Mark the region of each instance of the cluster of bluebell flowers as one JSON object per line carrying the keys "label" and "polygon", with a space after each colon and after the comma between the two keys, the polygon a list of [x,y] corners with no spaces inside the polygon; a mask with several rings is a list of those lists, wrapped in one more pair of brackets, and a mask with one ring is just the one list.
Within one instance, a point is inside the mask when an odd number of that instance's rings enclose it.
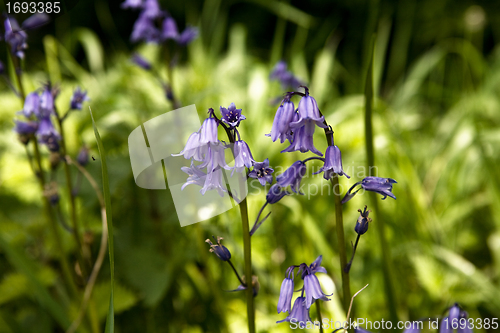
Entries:
{"label": "cluster of bluebell flowers", "polygon": [[[330,299],[326,296],[332,296],[324,293],[321,288],[319,281],[315,274],[318,273],[327,273],[326,269],[321,265],[322,258],[321,254],[312,264],[308,265],[304,263],[297,265],[290,266],[286,272],[286,276],[282,283],[277,308],[278,313],[285,312],[290,313],[286,318],[276,323],[287,322],[299,323],[300,327],[304,327],[306,323],[311,321],[309,310],[312,304],[317,300],[329,301]],[[295,299],[293,306],[290,305],[293,297],[295,281],[295,269],[298,268],[297,276],[299,274],[303,282],[303,287],[297,291],[302,294]]]}
{"label": "cluster of bluebell flowers", "polygon": [[27,40],[28,36],[26,31],[37,28],[49,22],[49,16],[44,13],[37,13],[27,18],[20,26],[15,18],[9,16],[5,18],[4,23],[4,39],[10,47],[11,53],[17,58],[23,59],[25,56],[25,51],[28,47]]}
{"label": "cluster of bluebell flowers", "polygon": [[[228,191],[225,184],[222,169],[231,170],[231,176],[236,172],[242,173],[245,168],[254,168],[249,172],[248,176],[258,179],[263,186],[267,182],[272,182],[272,174],[274,170],[270,168],[268,158],[263,162],[257,162],[254,158],[247,143],[242,139],[238,129],[240,122],[246,119],[241,109],[237,109],[234,103],[231,103],[228,108],[220,107],[221,119],[217,118],[213,109],[209,109],[209,117],[205,119],[202,125],[198,131],[190,135],[184,148],[179,154],[173,154],[173,156],[182,156],[187,159],[191,160],[191,167],[182,167],[182,171],[188,174],[187,182],[182,187],[182,189],[191,184],[195,184],[203,187],[200,191],[203,195],[209,190],[216,189],[221,197]],[[219,126],[223,127],[228,135],[231,143],[234,157],[234,166],[230,167],[225,160],[225,150],[231,147],[231,145],[223,143],[218,137],[217,131]],[[236,199],[235,193],[229,193],[232,197]],[[195,162],[201,162],[198,166]],[[206,172],[202,170],[206,168]]]}
{"label": "cluster of bluebell flowers", "polygon": [[[191,42],[198,34],[198,30],[193,27],[188,27],[181,33],[178,32],[177,25],[174,19],[165,11],[161,9],[157,0],[126,0],[120,5],[124,9],[139,9],[140,11],[139,16],[134,25],[131,37],[132,42],[144,41],[146,42],[159,43],[171,39],[177,42],[179,45],[184,46]],[[162,24],[157,25],[158,21]]]}
{"label": "cluster of bluebell flowers", "polygon": [[[23,110],[19,111],[18,115],[24,116],[25,120],[15,120],[15,125],[14,129],[18,134],[21,142],[27,144],[32,137],[35,135],[39,142],[47,146],[48,150],[52,152],[58,152],[60,147],[59,144],[61,137],[54,125],[53,119],[56,115],[55,100],[59,93],[58,89],[53,87],[48,82],[43,88],[41,92],[35,91],[28,94],[25,99]],[[61,119],[65,118],[71,110],[80,110],[83,102],[88,100],[87,94],[78,87],[77,87],[74,92],[69,105],[68,111]]]}
{"label": "cluster of bluebell flowers", "polygon": [[[199,32],[196,27],[188,26],[181,32],[179,32],[176,21],[166,10],[162,10],[157,0],[125,0],[121,6],[124,9],[137,9],[140,11],[137,20],[135,21],[131,35],[131,42],[142,42],[166,45],[169,41],[173,41],[175,45],[175,50],[173,58],[167,57],[168,68],[176,66],[179,49],[185,47],[197,38]],[[180,102],[175,98],[172,86],[172,82],[171,71],[169,70],[169,76],[168,83],[161,78],[156,71],[151,72],[156,76],[165,92],[166,98],[177,108],[181,106]],[[135,52],[132,57],[132,62],[145,70],[149,71],[153,67],[151,63]]]}

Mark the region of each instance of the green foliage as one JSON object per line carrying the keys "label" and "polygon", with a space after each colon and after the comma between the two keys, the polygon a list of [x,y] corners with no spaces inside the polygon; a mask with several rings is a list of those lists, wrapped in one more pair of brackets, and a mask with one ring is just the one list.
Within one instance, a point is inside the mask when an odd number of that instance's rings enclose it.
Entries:
{"label": "green foliage", "polygon": [[[458,301],[473,318],[495,318],[500,312],[500,216],[497,211],[500,202],[500,49],[485,53],[482,44],[484,30],[466,33],[454,23],[440,30],[435,7],[426,1],[428,21],[418,30],[407,21],[408,12],[381,13],[374,23],[378,28],[373,64],[375,101],[373,112],[374,149],[378,176],[395,178],[394,192],[398,199],[377,202],[386,227],[399,315],[402,320],[440,316],[445,308]],[[240,332],[247,320],[243,293],[227,293],[239,284],[228,266],[209,253],[204,240],[212,235],[222,235],[237,270],[243,272],[243,248],[238,208],[210,220],[180,228],[169,192],[144,190],[135,185],[128,155],[127,138],[131,131],[144,122],[172,109],[154,76],[130,63],[128,50],[112,52],[99,41],[98,34],[86,28],[72,27],[60,40],[48,35],[42,41],[47,58],[39,61],[41,70],[28,71],[24,77],[26,90],[32,91],[48,78],[60,84],[61,94],[56,101],[62,110],[69,102],[72,90],[77,84],[89,91],[95,124],[86,111],[75,112],[67,119],[68,151],[73,158],[83,142],[90,146],[93,159],[86,168],[95,179],[102,179],[109,228],[109,261],[104,262],[88,307],[94,312],[101,330],[120,332]],[[360,167],[366,164],[364,129],[363,72],[366,68],[357,49],[365,47],[362,39],[342,39],[332,27],[321,41],[319,51],[313,52],[307,47],[316,23],[313,15],[286,2],[251,2],[278,16],[284,30],[276,35],[268,55],[273,62],[257,58],[258,51],[247,47],[253,32],[240,22],[232,22],[230,10],[218,1],[208,1],[199,16],[202,36],[180,54],[180,65],[173,70],[173,86],[183,105],[195,104],[202,118],[208,108],[236,104],[247,118],[239,127],[256,160],[268,158],[277,171],[304,156],[300,153],[279,154],[286,147],[263,136],[270,131],[276,106],[268,102],[283,93],[278,83],[267,80],[275,60],[283,57],[297,76],[308,83],[311,92],[335,132],[335,142],[342,151],[344,168],[352,180],[339,179],[344,191],[365,175]],[[12,118],[22,105],[4,85],[0,97],[0,332],[50,332],[67,329],[76,316],[80,302],[69,295],[61,273],[54,238],[41,214],[42,198],[22,147],[12,130]],[[272,207],[272,213],[252,239],[253,268],[262,287],[256,301],[256,321],[259,332],[289,332],[288,325],[274,323],[285,317],[275,313],[281,281],[288,266],[313,260],[321,253],[329,275],[320,277],[324,290],[333,294],[332,301],[323,303],[323,318],[345,320],[335,283],[340,281],[332,196],[328,184],[319,176],[304,178],[304,193],[317,184],[320,190],[312,196],[288,196]],[[384,294],[381,253],[376,234],[377,211],[369,230],[362,238],[351,271],[352,292],[370,284],[356,299],[356,316],[374,321],[389,317]],[[79,220],[93,240],[89,244],[90,262],[96,261],[101,233],[99,203],[90,185],[83,180],[77,202]],[[356,195],[344,208],[346,241],[354,241],[357,209],[369,204],[368,195]],[[159,76],[166,79],[166,64],[158,47],[143,44],[136,49],[155,64]],[[76,281],[75,246],[70,233],[60,227],[64,251]],[[255,189],[248,201],[251,222],[264,201],[263,191]],[[325,151],[326,145],[322,132],[315,135],[316,148]],[[81,332],[92,331],[87,317],[81,324]],[[420,8],[413,19],[425,15]],[[498,28],[491,19],[491,31]]]}

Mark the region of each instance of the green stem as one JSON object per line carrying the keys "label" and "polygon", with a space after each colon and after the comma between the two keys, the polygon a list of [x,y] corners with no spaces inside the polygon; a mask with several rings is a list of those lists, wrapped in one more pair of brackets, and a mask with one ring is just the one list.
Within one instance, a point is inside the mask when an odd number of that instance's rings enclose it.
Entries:
{"label": "green stem", "polygon": [[[249,222],[247,200],[245,197],[239,204],[242,222],[242,229],[244,248],[244,255],[245,267],[244,271],[245,275],[246,287],[247,287],[245,291],[247,300],[247,312],[249,333],[255,333],[255,314],[254,309],[253,280],[251,258],[251,237],[249,227]],[[234,136],[229,128],[222,123],[220,123],[226,132],[230,142],[234,144],[235,140]],[[213,117],[218,120],[214,114]]]}
{"label": "green stem", "polygon": [[43,193],[45,189],[45,179],[41,162],[41,156],[36,138],[33,141],[35,159],[38,170],[35,175],[39,182],[42,193],[44,206],[44,210],[51,228],[54,235],[55,240],[56,250],[58,252],[64,280],[65,280],[70,289],[71,294],[75,297],[79,297],[78,295],[78,291],[73,278],[63,249],[61,237],[58,224],[54,215],[47,197]]}
{"label": "green stem", "polygon": [[11,52],[9,52],[10,55],[14,65],[16,78],[19,88],[20,98],[21,96],[22,101],[24,101],[26,96],[23,85],[22,86],[21,69],[19,59],[16,57],[14,55],[13,57]]}
{"label": "green stem", "polygon": [[344,234],[343,217],[342,209],[341,196],[338,175],[335,175],[331,180],[333,190],[335,207],[335,218],[338,247],[342,280],[342,285],[343,295],[342,299],[344,311],[348,312],[350,300],[351,295],[350,288],[350,280],[349,273],[344,271],[347,264],[347,254]]}
{"label": "green stem", "polygon": [[324,332],[322,324],[322,319],[321,310],[320,301],[318,300],[314,303],[316,303],[316,306],[318,318],[320,323],[319,327],[320,331],[320,333],[322,333]]}
{"label": "green stem", "polygon": [[[384,219],[378,207],[378,201],[374,193],[370,193],[373,210],[378,215],[376,227],[382,254],[383,275],[386,300],[390,313],[390,318],[394,325],[398,321],[397,310],[397,303],[391,276],[391,258],[386,239]],[[375,40],[375,34],[372,38],[370,50],[370,59],[368,65],[365,87],[365,139],[367,162],[367,169],[370,177],[372,168],[375,166],[375,160],[373,140],[372,114],[373,108],[373,99],[374,95],[373,88],[373,55]]]}
{"label": "green stem", "polygon": [[255,333],[255,322],[254,303],[254,299],[252,281],[251,251],[251,238],[249,230],[249,223],[248,214],[247,199],[245,198],[240,204],[240,209],[242,221],[242,228],[244,247],[245,275],[245,279],[247,287],[245,291],[247,300],[247,307],[248,325],[249,333]]}
{"label": "green stem", "polygon": [[56,117],[58,122],[61,138],[60,144],[61,148],[61,153],[63,157],[64,165],[64,169],[66,181],[66,185],[70,202],[70,212],[73,230],[73,233],[77,247],[77,257],[80,267],[82,274],[83,279],[86,280],[88,276],[87,271],[87,267],[84,261],[83,256],[82,250],[83,250],[77,218],[76,212],[75,197],[73,194],[73,188],[71,179],[71,175],[69,166],[67,162],[66,155],[67,154],[65,141],[64,128],[62,123],[62,119],[58,113],[56,109],[55,111]]}
{"label": "green stem", "polygon": [[[344,311],[348,311],[350,304],[351,293],[350,290],[350,278],[349,273],[344,270],[347,264],[347,256],[343,223],[342,199],[340,191],[339,177],[336,173],[330,180],[332,184],[335,208],[335,222],[338,246],[342,281],[342,285],[343,295],[342,299]],[[333,145],[333,130],[327,123],[325,118],[324,123],[327,127],[324,129],[327,142],[329,146]],[[323,116],[321,111],[319,115]]]}

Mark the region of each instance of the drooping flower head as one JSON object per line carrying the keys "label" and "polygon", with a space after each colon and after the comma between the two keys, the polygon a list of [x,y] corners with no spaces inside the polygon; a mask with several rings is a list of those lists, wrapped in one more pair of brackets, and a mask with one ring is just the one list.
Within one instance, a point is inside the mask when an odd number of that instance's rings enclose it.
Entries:
{"label": "drooping flower head", "polygon": [[58,92],[56,89],[52,89],[50,83],[46,84],[42,93],[40,97],[39,106],[39,117],[42,118],[50,117],[50,115],[54,114],[55,108],[55,106],[54,101],[57,96]]}
{"label": "drooping flower head", "polygon": [[291,140],[291,132],[290,123],[294,121],[294,117],[297,113],[293,102],[291,102],[289,97],[285,97],[281,105],[279,106],[274,119],[270,136],[274,143],[279,137],[281,143],[288,139]]}
{"label": "drooping flower head", "polygon": [[18,135],[20,142],[26,145],[27,145],[32,137],[36,132],[38,128],[38,123],[33,121],[22,122],[22,121],[15,120],[15,125],[14,130]]}
{"label": "drooping flower head", "polygon": [[44,13],[36,13],[25,19],[21,25],[21,26],[23,30],[29,30],[38,28],[46,24],[50,21],[50,18],[48,14]]}
{"label": "drooping flower head", "polygon": [[309,313],[309,309],[305,305],[305,297],[298,297],[295,301],[292,309],[289,315],[284,319],[276,322],[278,323],[287,322],[298,323],[299,327],[305,328],[308,322],[312,322]]}
{"label": "drooping flower head", "polygon": [[186,182],[182,185],[181,190],[182,190],[187,186],[193,184],[203,187],[204,186],[207,174],[200,169],[199,167],[194,165],[193,161],[191,161],[191,166],[189,167],[182,167],[181,170],[187,174],[188,174],[188,178]]}
{"label": "drooping flower head", "polygon": [[312,304],[316,299],[320,299],[326,301],[331,300],[325,296],[332,296],[324,294],[319,283],[319,281],[315,274],[319,272],[326,273],[326,269],[320,265],[322,260],[322,256],[319,256],[309,267],[300,265],[303,270],[302,275],[304,282],[304,290],[306,295],[305,304],[308,309],[310,308]]}
{"label": "drooping flower head", "polygon": [[234,156],[235,160],[234,165],[234,169],[240,169],[244,167],[250,168],[255,162],[247,143],[243,140],[239,140],[234,143]]}
{"label": "drooping flower head", "polygon": [[200,138],[201,134],[198,132],[193,132],[188,139],[184,149],[178,154],[172,154],[172,156],[184,156],[184,158],[188,160],[192,158],[197,161],[204,161],[206,155],[208,151],[208,145],[200,142]]}
{"label": "drooping flower head", "polygon": [[177,39],[177,43],[181,46],[186,46],[190,43],[195,39],[196,39],[199,33],[198,28],[189,26],[185,28],[185,29],[180,35]]}
{"label": "drooping flower head", "polygon": [[338,174],[339,176],[343,175],[349,178],[351,177],[343,171],[341,155],[340,149],[336,145],[332,145],[327,147],[325,154],[325,162],[323,166],[318,173],[320,172],[324,172],[323,179],[329,180],[334,174]]}
{"label": "drooping flower head", "polygon": [[[382,201],[388,196],[395,199],[396,199],[395,195],[392,192],[392,184],[397,183],[394,179],[390,178],[384,178],[378,177],[370,176],[365,178],[360,182],[355,183],[348,191],[342,200],[342,203],[346,203],[348,201],[362,188],[365,190],[374,192],[383,195]],[[353,192],[354,188],[359,185],[362,187]]]}
{"label": "drooping flower head", "polygon": [[25,99],[23,110],[21,112],[25,117],[29,118],[33,115],[37,117],[39,116],[39,104],[40,100],[39,96],[37,92],[32,92],[27,95]]}
{"label": "drooping flower head", "polygon": [[[222,237],[218,236],[216,242],[216,244],[213,244],[210,239],[208,239],[204,242],[206,242],[210,245],[210,249],[209,251],[216,254],[218,258],[222,260],[222,261],[226,261],[230,260],[231,256],[230,252],[226,247],[221,244],[221,242],[223,239]],[[213,236],[213,237],[215,241],[215,237]]]}
{"label": "drooping flower head", "polygon": [[298,87],[302,85],[302,82],[294,76],[292,72],[287,71],[287,65],[285,61],[281,60],[275,66],[271,72],[269,78],[272,80],[278,80],[281,84],[283,91],[289,88],[293,89],[297,89]]}
{"label": "drooping flower head", "polygon": [[89,99],[86,91],[82,91],[79,86],[77,87],[74,92],[71,99],[70,104],[70,109],[75,110],[81,110],[83,102],[88,101]]}
{"label": "drooping flower head", "polygon": [[442,319],[439,325],[439,333],[454,333],[456,327],[458,333],[472,333],[472,329],[471,329],[469,324],[471,324],[467,321],[468,317],[468,313],[460,308],[459,304],[456,303],[449,309],[448,316]]}
{"label": "drooping flower head", "polygon": [[266,202],[270,204],[274,204],[281,200],[284,196],[289,195],[290,193],[276,183],[271,186],[266,196]]}
{"label": "drooping flower head", "polygon": [[293,132],[290,146],[283,150],[282,153],[285,152],[299,151],[304,152],[310,151],[320,156],[324,155],[317,149],[316,149],[313,143],[313,133],[314,135],[316,125],[322,128],[328,127],[324,123],[324,117],[320,115],[320,112],[315,99],[309,95],[309,91],[307,87],[305,87],[305,93],[299,102],[298,111],[298,119],[296,118],[288,125]]}
{"label": "drooping flower head", "polygon": [[295,162],[286,170],[281,174],[276,177],[277,182],[279,186],[284,188],[290,185],[293,192],[298,193],[304,195],[300,191],[300,183],[307,170],[306,166],[304,162],[299,160]]}
{"label": "drooping flower head", "polygon": [[203,187],[200,191],[200,192],[203,196],[206,192],[206,191],[215,189],[221,197],[223,197],[225,192],[227,192],[227,190],[224,184],[225,184],[223,180],[222,170],[220,167],[216,167],[216,168],[211,170],[207,168],[207,174]]}
{"label": "drooping flower head", "polygon": [[236,109],[235,104],[231,103],[227,109],[224,107],[220,106],[220,111],[222,115],[221,121],[226,124],[232,129],[238,127],[241,121],[246,119],[245,115],[241,115],[242,109]]}
{"label": "drooping flower head", "polygon": [[209,118],[205,119],[200,129],[201,131],[200,142],[203,143],[218,143],[219,141],[217,135],[217,131],[218,123],[216,119],[212,117],[212,113]]}
{"label": "drooping flower head", "polygon": [[291,128],[298,128],[303,126],[308,123],[313,123],[322,128],[328,127],[324,123],[324,117],[320,115],[320,112],[316,101],[313,97],[309,95],[309,89],[305,86],[305,95],[301,99],[298,106],[299,120],[296,122],[290,124]]}
{"label": "drooping flower head", "polygon": [[172,17],[168,16],[164,20],[162,24],[162,31],[161,36],[163,40],[166,40],[171,39],[176,40],[179,36],[177,25],[175,21]]}
{"label": "drooping flower head", "polygon": [[142,15],[143,15],[148,18],[153,20],[158,18],[162,16],[164,14],[159,5],[158,0],[144,0],[143,4],[142,5]]}
{"label": "drooping flower head", "polygon": [[294,276],[293,271],[296,266],[292,266],[287,269],[286,276],[282,283],[277,308],[278,313],[285,312],[290,312],[291,308],[291,302],[294,290],[294,280],[293,282]]}
{"label": "drooping flower head", "polygon": [[144,41],[150,43],[156,43],[159,41],[160,33],[159,29],[154,25],[154,19],[150,17],[143,12],[140,12],[138,19],[134,22],[133,30],[131,36],[131,41],[134,42]]}
{"label": "drooping flower head", "polygon": [[12,54],[18,58],[23,59],[24,57],[24,52],[28,46],[26,41],[27,39],[27,35],[25,31],[20,28],[18,23],[16,19],[11,17],[7,17],[4,22],[5,34],[4,36],[5,40],[9,45],[11,49]]}
{"label": "drooping flower head", "polygon": [[254,168],[253,169],[248,175],[250,177],[256,179],[258,179],[261,185],[265,186],[266,182],[270,184],[271,183],[272,183],[273,178],[272,174],[275,170],[269,167],[269,159],[267,158],[262,162],[256,162],[253,164]]}

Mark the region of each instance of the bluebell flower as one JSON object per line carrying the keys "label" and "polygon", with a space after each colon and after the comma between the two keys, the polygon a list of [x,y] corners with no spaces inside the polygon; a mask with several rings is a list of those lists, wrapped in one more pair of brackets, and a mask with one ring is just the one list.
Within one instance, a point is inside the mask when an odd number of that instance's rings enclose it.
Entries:
{"label": "bluebell flower", "polygon": [[48,14],[42,13],[36,13],[27,18],[21,25],[22,29],[27,30],[35,29],[42,26],[46,24],[50,21],[50,18]]}
{"label": "bluebell flower", "polygon": [[77,162],[82,166],[84,166],[88,164],[89,160],[89,149],[88,147],[84,145],[80,150],[77,156]]}
{"label": "bluebell flower", "polygon": [[[348,201],[362,188],[365,190],[374,192],[383,195],[382,201],[388,196],[395,199],[397,199],[392,192],[392,184],[397,182],[393,179],[370,176],[365,178],[360,182],[355,183],[348,191],[342,200],[342,203],[346,203]],[[352,192],[354,188],[359,185],[362,187],[356,190],[357,191]]]}
{"label": "bluebell flower", "polygon": [[208,145],[200,142],[200,138],[201,134],[198,132],[193,132],[188,139],[184,149],[178,154],[172,154],[172,156],[184,156],[185,159],[190,159],[192,158],[197,161],[204,161],[206,155],[208,151]]}
{"label": "bluebell flower", "polygon": [[361,186],[366,190],[378,193],[384,196],[382,199],[383,200],[388,196],[396,200],[396,198],[392,192],[392,184],[397,182],[393,179],[389,178],[373,177],[367,177],[362,180]]}
{"label": "bluebell flower", "polygon": [[25,145],[27,145],[32,137],[35,132],[36,134],[36,132],[38,128],[38,123],[33,121],[24,122],[16,120],[15,121],[15,125],[14,130],[17,134],[18,132],[18,137],[19,141]]}
{"label": "bluebell flower", "polygon": [[38,117],[39,115],[39,103],[40,99],[38,93],[36,92],[32,92],[27,95],[25,99],[23,110],[21,112],[24,116],[28,118],[32,116],[33,115]]}
{"label": "bluebell flower", "polygon": [[455,331],[458,333],[472,333],[472,329],[469,326],[468,317],[468,313],[460,308],[460,307],[456,302],[449,310],[448,316],[442,319],[440,325],[439,333],[454,333],[454,326],[457,330]]}
{"label": "bluebell flower", "polygon": [[306,296],[305,303],[306,307],[309,309],[312,304],[316,299],[320,299],[325,301],[329,300],[323,292],[320,285],[317,277],[313,274],[307,274],[304,278],[304,288]]}
{"label": "bluebell flower", "polygon": [[283,90],[290,88],[295,89],[302,85],[302,82],[298,79],[289,71],[287,71],[287,63],[281,60],[275,66],[272,71],[270,75],[270,80],[278,80],[281,84]]}
{"label": "bluebell flower", "polygon": [[291,140],[291,132],[290,123],[294,121],[294,116],[298,115],[295,109],[294,102],[293,104],[287,96],[279,107],[277,111],[274,119],[270,136],[274,143],[279,137],[281,143],[288,139]]}
{"label": "bluebell flower", "polygon": [[226,190],[223,180],[222,169],[218,167],[207,173],[207,175],[205,179],[204,185],[200,192],[203,196],[206,192],[206,191],[214,189],[217,190],[218,194],[222,197],[224,196],[224,192],[227,192],[227,188]]}
{"label": "bluebell flower", "polygon": [[199,33],[197,28],[188,26],[185,29],[179,36],[177,40],[177,43],[181,46],[185,46],[192,42],[193,40],[197,38],[198,34]]}
{"label": "bluebell flower", "polygon": [[51,90],[50,84],[47,84],[44,89],[40,97],[39,104],[39,117],[42,118],[46,118],[53,114],[55,109],[54,100],[55,96],[57,92]]}
{"label": "bluebell flower", "polygon": [[60,137],[58,133],[49,133],[49,134],[41,136],[39,136],[39,142],[42,144],[46,145],[50,152],[58,152],[60,148],[59,141],[60,141]]}
{"label": "bluebell flower", "polygon": [[304,305],[305,301],[305,297],[298,297],[295,301],[291,311],[289,315],[284,319],[280,321],[277,321],[277,323],[285,322],[298,323],[300,327],[304,328],[307,322],[312,322],[309,313],[309,309]]}
{"label": "bluebell flower", "polygon": [[208,145],[200,143],[200,132],[195,132],[190,135],[184,148],[179,154],[172,154],[172,156],[184,156],[185,159],[189,159],[193,158],[198,161],[203,161],[208,150]]}
{"label": "bluebell flower", "polygon": [[193,184],[203,187],[204,186],[207,174],[200,169],[199,167],[194,165],[193,161],[191,161],[191,166],[189,167],[182,167],[181,170],[187,174],[188,174],[188,178],[186,182],[182,185],[181,190],[182,190],[187,186]]}
{"label": "bluebell flower", "polygon": [[126,0],[120,5],[122,9],[131,8],[136,9],[141,8],[143,4],[143,0]]}
{"label": "bluebell flower", "polygon": [[291,142],[290,146],[285,149],[281,151],[282,153],[286,152],[299,151],[303,153],[309,151],[320,156],[324,155],[314,146],[313,141],[313,136],[315,129],[314,123],[308,122],[304,126],[297,128],[293,129],[293,133],[291,138]]}
{"label": "bluebell flower", "polygon": [[210,116],[209,118],[205,119],[200,129],[201,131],[200,142],[203,143],[218,143],[219,141],[217,135],[217,129],[218,123],[216,119]]}
{"label": "bluebell flower", "polygon": [[287,269],[287,277],[283,281],[281,286],[279,298],[277,308],[278,313],[283,312],[290,312],[291,308],[291,302],[294,290],[293,271],[295,267],[293,265]]}
{"label": "bluebell flower", "polygon": [[241,115],[242,109],[236,109],[235,104],[231,103],[227,109],[221,106],[220,107],[220,111],[222,116],[221,121],[226,124],[232,129],[238,127],[241,121],[246,119],[245,115]]}
{"label": "bluebell flower", "polygon": [[346,174],[343,170],[341,155],[340,149],[335,145],[331,146],[328,146],[325,155],[325,162],[323,166],[318,173],[320,172],[324,172],[323,177],[328,181],[334,174],[338,174],[340,176],[345,175],[348,179],[350,176]]}
{"label": "bluebell flower", "polygon": [[160,17],[164,14],[159,5],[158,0],[144,0],[143,4],[142,5],[142,12],[141,14],[150,19],[155,19]]}
{"label": "bluebell flower", "polygon": [[141,12],[138,18],[134,24],[133,29],[131,36],[131,41],[134,42],[143,41],[151,43],[156,43],[159,41],[160,33],[159,29],[154,25],[154,20],[143,13],[145,12]]}
{"label": "bluebell flower", "polygon": [[231,167],[226,163],[225,158],[225,151],[226,147],[220,142],[214,144],[210,143],[207,145],[208,149],[202,164],[198,167],[203,168],[207,167],[207,174],[219,167],[221,167],[227,170],[231,170]]}
{"label": "bluebell flower", "polygon": [[161,36],[163,40],[166,40],[171,39],[176,40],[179,36],[177,25],[175,21],[172,17],[168,16],[164,20],[162,24],[162,31]]}
{"label": "bluebell flower", "polygon": [[367,210],[367,206],[365,205],[364,211],[361,211],[361,209],[357,209],[360,214],[360,215],[357,220],[354,230],[358,235],[362,235],[367,232],[369,226],[369,222],[373,221],[368,216],[371,211]]}
{"label": "bluebell flower", "polygon": [[[222,237],[218,236],[217,239],[216,244],[214,244],[208,239],[204,242],[206,242],[210,245],[210,249],[209,251],[216,254],[222,261],[226,261],[230,260],[231,256],[230,252],[226,247],[221,244]],[[214,239],[216,238],[213,235]]]}
{"label": "bluebell flower", "polygon": [[70,109],[75,110],[81,110],[82,106],[82,103],[89,100],[88,96],[86,91],[82,91],[79,86],[77,87],[74,92],[71,99],[70,104]]}
{"label": "bluebell flower", "polygon": [[253,164],[255,161],[252,155],[247,143],[243,140],[239,140],[234,143],[234,156],[235,160],[234,165],[234,169],[239,169],[245,167],[250,168]]}
{"label": "bluebell flower", "polygon": [[15,132],[16,132],[21,135],[30,135],[36,133],[36,132],[38,128],[38,123],[33,121],[28,121],[26,122],[15,120],[15,129],[14,127]]}
{"label": "bluebell flower", "polygon": [[[308,88],[305,88],[305,96],[302,97],[299,103],[298,109],[299,117],[298,121],[290,124],[291,128],[298,128],[310,123],[315,124],[321,128],[325,128],[328,126],[324,124],[324,117],[320,115],[320,112],[316,101],[313,97],[309,95],[309,91]],[[314,133],[314,126],[313,131]]]}
{"label": "bluebell flower", "polygon": [[266,182],[271,183],[272,183],[273,178],[272,174],[275,170],[269,167],[269,159],[267,158],[262,162],[256,162],[253,164],[254,168],[253,169],[248,175],[250,177],[256,179],[258,179],[261,185],[265,186]]}
{"label": "bluebell flower", "polygon": [[39,124],[36,134],[41,137],[51,135],[59,136],[49,116],[40,117]]}
{"label": "bluebell flower", "polygon": [[5,68],[5,67],[2,61],[0,61],[0,75],[3,74],[4,74]]}
{"label": "bluebell flower", "polygon": [[270,204],[274,204],[281,200],[284,196],[291,194],[283,188],[281,187],[277,184],[273,184],[270,188],[266,196],[266,202]]}
{"label": "bluebell flower", "polygon": [[25,31],[21,30],[17,21],[15,18],[7,17],[4,22],[5,34],[4,36],[5,40],[10,46],[12,54],[21,59],[25,58],[24,57],[24,52],[28,46],[26,42],[27,38],[27,35]]}
{"label": "bluebell flower", "polygon": [[300,192],[300,183],[302,179],[306,172],[306,167],[305,163],[299,160],[295,162],[286,170],[281,174],[276,177],[277,182],[279,186],[285,188],[290,185],[293,192],[295,193],[304,194]]}

